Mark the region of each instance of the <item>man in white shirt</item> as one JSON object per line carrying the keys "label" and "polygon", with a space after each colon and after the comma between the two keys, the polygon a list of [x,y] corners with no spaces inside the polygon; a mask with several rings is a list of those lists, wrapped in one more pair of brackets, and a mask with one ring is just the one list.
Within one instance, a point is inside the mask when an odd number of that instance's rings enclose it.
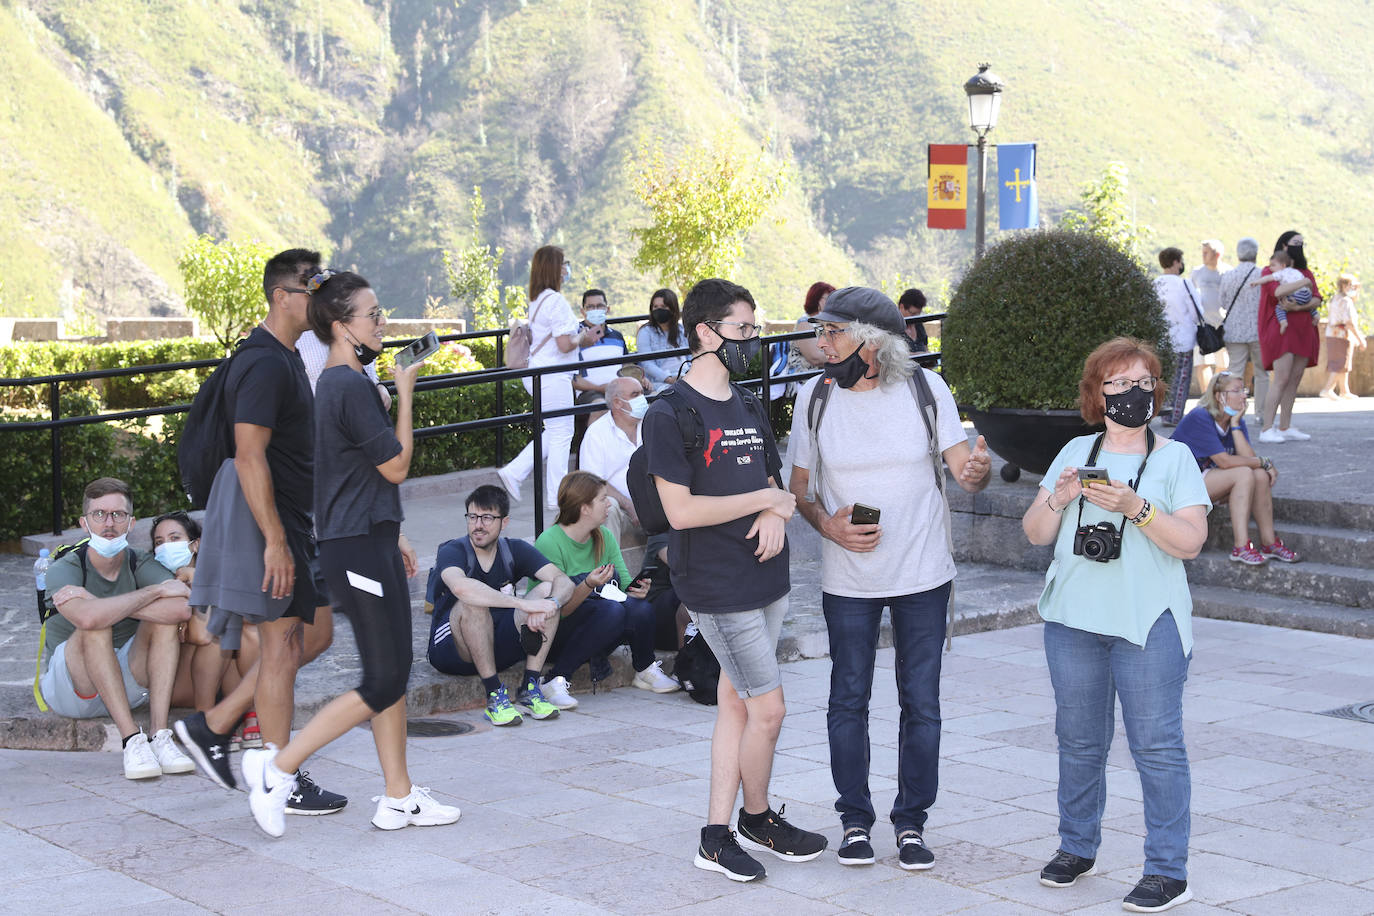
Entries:
{"label": "man in white shirt", "polygon": [[1197,290],[1183,274],[1184,269],[1183,252],[1178,247],[1169,247],[1160,251],[1158,257],[1163,273],[1153,280],[1168,326],[1175,362],[1174,371],[1169,383],[1169,399],[1161,413],[1165,426],[1175,426],[1183,415],[1190,384],[1200,302]]}
{"label": "man in white shirt", "polygon": [[[319,377],[325,367],[328,356],[328,348],[310,328],[301,333],[296,344],[296,348],[302,359],[312,391],[314,391]],[[376,385],[382,400],[384,409],[389,411],[392,401],[388,389],[379,381],[374,360],[365,365],[364,370],[371,381]]]}
{"label": "man in white shirt", "polygon": [[[1224,244],[1215,238],[1201,241],[1201,254],[1203,265],[1192,270],[1189,276],[1197,290],[1201,308],[1208,323],[1219,326],[1223,319],[1220,291],[1221,275],[1230,267],[1220,261],[1224,251]],[[1224,369],[1228,366],[1227,351],[1221,350],[1211,354],[1194,353],[1195,372],[1199,390],[1205,390],[1214,371]]]}
{"label": "man in white shirt", "polygon": [[626,474],[630,457],[640,443],[640,420],[649,407],[639,382],[632,378],[616,377],[606,383],[605,395],[610,411],[589,425],[579,452],[579,469],[595,474],[607,481],[613,507],[607,522],[619,541],[623,543],[622,531],[629,526],[638,526],[639,522],[628,492]]}

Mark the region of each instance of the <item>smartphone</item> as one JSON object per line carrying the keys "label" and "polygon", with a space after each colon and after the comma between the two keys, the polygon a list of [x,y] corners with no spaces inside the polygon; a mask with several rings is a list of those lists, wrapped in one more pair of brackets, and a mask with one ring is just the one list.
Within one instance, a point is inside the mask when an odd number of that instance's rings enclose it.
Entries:
{"label": "smartphone", "polygon": [[1079,480],[1082,486],[1088,486],[1095,481],[1104,484],[1110,484],[1110,478],[1107,469],[1100,467],[1079,467],[1077,470]]}
{"label": "smartphone", "polygon": [[659,566],[655,563],[650,563],[645,565],[635,577],[633,581],[637,583],[642,581],[645,582],[651,582],[653,578],[657,573]]}
{"label": "smartphone", "polygon": [[881,513],[879,509],[862,504],[855,503],[852,508],[850,520],[852,524],[859,525],[875,525],[879,523]]}
{"label": "smartphone", "polygon": [[544,633],[530,629],[527,624],[522,624],[519,631],[521,645],[527,656],[537,655],[546,638]]}
{"label": "smartphone", "polygon": [[436,332],[432,331],[404,346],[395,356],[395,365],[400,368],[407,368],[426,359],[437,351],[440,346]]}

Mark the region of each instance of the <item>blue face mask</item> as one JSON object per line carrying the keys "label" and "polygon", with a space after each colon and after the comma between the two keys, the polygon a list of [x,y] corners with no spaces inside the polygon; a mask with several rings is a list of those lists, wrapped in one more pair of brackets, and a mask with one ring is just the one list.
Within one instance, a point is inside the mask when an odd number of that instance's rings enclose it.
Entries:
{"label": "blue face mask", "polygon": [[168,570],[174,572],[179,569],[190,564],[193,556],[190,543],[186,541],[168,541],[156,547],[154,553],[157,560]]}
{"label": "blue face mask", "polygon": [[1230,417],[1234,418],[1242,415],[1244,410],[1239,410],[1232,407],[1228,404],[1223,404],[1222,407],[1225,414]]}
{"label": "blue face mask", "polygon": [[102,557],[111,558],[119,554],[127,548],[127,532],[112,539],[107,539],[93,533],[89,534],[88,543],[90,548],[94,550]]}
{"label": "blue face mask", "polygon": [[636,419],[642,419],[649,408],[649,404],[646,397],[642,395],[638,395],[628,400],[629,413]]}

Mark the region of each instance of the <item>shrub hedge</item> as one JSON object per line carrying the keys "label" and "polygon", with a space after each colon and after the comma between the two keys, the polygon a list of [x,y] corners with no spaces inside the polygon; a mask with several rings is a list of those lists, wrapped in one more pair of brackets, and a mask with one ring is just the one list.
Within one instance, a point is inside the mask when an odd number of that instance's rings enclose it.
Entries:
{"label": "shrub hedge", "polygon": [[1168,379],[1172,363],[1165,319],[1152,283],[1137,262],[1106,241],[1092,234],[1059,230],[1024,233],[994,246],[967,272],[953,293],[941,337],[943,370],[960,403],[984,410],[994,407],[1050,409],[1077,407],[1078,384],[1086,357],[1099,344],[1120,334],[1137,337],[1155,344]]}

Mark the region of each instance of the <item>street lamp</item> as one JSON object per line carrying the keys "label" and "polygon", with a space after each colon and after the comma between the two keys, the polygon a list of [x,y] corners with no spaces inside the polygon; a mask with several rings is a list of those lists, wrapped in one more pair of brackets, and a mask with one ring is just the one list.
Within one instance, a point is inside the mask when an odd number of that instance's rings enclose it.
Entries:
{"label": "street lamp", "polygon": [[975,261],[982,258],[985,245],[985,186],[987,166],[987,134],[996,126],[1000,107],[1000,98],[1004,85],[1000,78],[988,70],[989,64],[979,64],[979,71],[963,85],[969,101],[969,118],[971,127],[978,135],[978,193],[975,242]]}

